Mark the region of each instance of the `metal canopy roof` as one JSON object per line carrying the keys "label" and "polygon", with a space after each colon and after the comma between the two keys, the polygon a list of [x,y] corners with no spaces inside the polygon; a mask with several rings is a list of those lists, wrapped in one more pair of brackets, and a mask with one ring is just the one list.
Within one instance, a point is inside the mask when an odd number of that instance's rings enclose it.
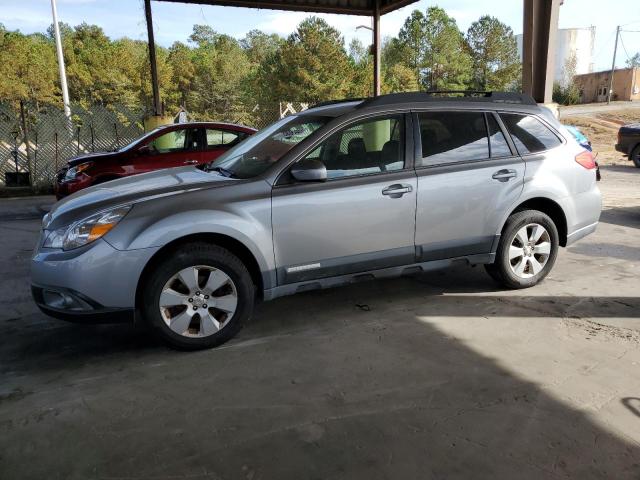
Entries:
{"label": "metal canopy roof", "polygon": [[165,2],[210,5],[243,7],[247,8],[270,9],[326,13],[355,15],[374,16],[376,8],[378,2],[380,14],[385,14],[405,6],[416,2],[418,0],[296,0],[155,0]]}

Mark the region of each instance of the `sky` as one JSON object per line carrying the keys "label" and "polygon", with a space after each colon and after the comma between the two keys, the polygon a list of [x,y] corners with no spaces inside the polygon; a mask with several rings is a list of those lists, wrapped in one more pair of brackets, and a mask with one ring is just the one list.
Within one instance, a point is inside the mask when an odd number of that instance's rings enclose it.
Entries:
{"label": "sky", "polygon": [[[167,47],[177,40],[186,42],[194,24],[206,24],[218,31],[240,39],[252,28],[286,36],[292,32],[300,21],[311,14],[307,13],[168,3],[156,1],[152,3],[156,43]],[[617,65],[623,67],[627,58],[640,51],[640,0],[565,0],[560,9],[559,28],[568,28],[596,26],[594,61],[596,70],[610,69],[612,59],[616,25],[623,24],[622,42],[617,55]],[[57,0],[59,20],[74,26],[82,22],[99,25],[112,38],[126,37],[146,40],[143,0]],[[510,26],[516,34],[522,33],[522,0],[443,0],[433,1],[422,0],[381,17],[382,36],[396,36],[406,18],[414,8],[425,11],[428,6],[439,5],[455,18],[460,28],[465,31],[471,23],[484,14],[493,15]],[[8,30],[19,30],[25,33],[44,32],[52,22],[50,0],[0,0],[0,21]],[[365,29],[355,30],[358,25],[371,25],[368,17],[336,15],[320,15],[342,33],[347,44],[354,38],[358,38],[365,44],[371,43],[371,33]],[[606,7],[614,4],[615,8]]]}

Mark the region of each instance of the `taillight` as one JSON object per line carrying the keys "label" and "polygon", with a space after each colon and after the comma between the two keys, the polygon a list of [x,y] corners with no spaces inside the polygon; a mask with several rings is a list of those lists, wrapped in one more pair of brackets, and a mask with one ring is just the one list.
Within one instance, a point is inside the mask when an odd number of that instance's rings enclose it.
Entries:
{"label": "taillight", "polygon": [[592,152],[585,150],[579,154],[575,157],[575,161],[579,164],[585,168],[590,170],[595,169],[597,165],[594,158]]}

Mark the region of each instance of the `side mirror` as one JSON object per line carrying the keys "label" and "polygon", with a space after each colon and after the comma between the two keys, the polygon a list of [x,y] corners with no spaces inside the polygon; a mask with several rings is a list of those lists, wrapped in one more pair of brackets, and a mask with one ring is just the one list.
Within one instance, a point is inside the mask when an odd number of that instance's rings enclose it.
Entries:
{"label": "side mirror", "polygon": [[327,173],[325,165],[322,161],[315,159],[304,159],[294,164],[291,170],[291,174],[297,181],[327,181]]}
{"label": "side mirror", "polygon": [[138,151],[138,154],[143,156],[150,155],[152,152],[151,146],[150,148],[149,145],[144,145],[140,147],[139,147],[137,153]]}

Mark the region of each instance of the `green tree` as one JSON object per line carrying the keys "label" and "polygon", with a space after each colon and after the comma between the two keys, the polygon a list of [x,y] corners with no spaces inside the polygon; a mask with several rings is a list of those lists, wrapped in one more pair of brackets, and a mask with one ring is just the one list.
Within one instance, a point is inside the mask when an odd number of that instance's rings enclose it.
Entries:
{"label": "green tree", "polygon": [[627,66],[630,68],[636,67],[640,67],[640,52],[638,52],[626,61]]}
{"label": "green tree", "polygon": [[250,62],[254,65],[258,66],[265,61],[267,57],[275,53],[281,46],[284,42],[283,38],[276,34],[267,34],[259,30],[255,29],[248,32],[244,38],[239,43],[246,53]]}
{"label": "green tree", "polygon": [[349,94],[354,74],[352,65],[344,47],[344,41],[337,30],[318,17],[311,17],[301,22],[297,29],[275,53],[269,56],[260,69],[257,96],[264,101],[300,101],[317,102],[334,98],[343,98]]}
{"label": "green tree", "polygon": [[245,121],[246,115],[242,100],[243,96],[243,83],[250,71],[250,63],[244,51],[237,40],[227,35],[219,34],[208,27],[194,26],[194,33],[189,39],[197,44],[192,56],[194,75],[191,84],[189,111],[197,117],[220,120]]}
{"label": "green tree", "polygon": [[423,86],[429,90],[462,90],[468,88],[472,74],[472,63],[471,58],[467,50],[463,36],[457,26],[455,19],[451,17],[440,7],[429,7],[425,18],[426,46],[423,63],[424,67],[424,76],[422,80]]}
{"label": "green tree", "polygon": [[422,78],[423,72],[425,65],[427,49],[429,49],[428,40],[428,26],[427,19],[422,12],[415,9],[405,21],[402,28],[400,29],[397,41],[389,45],[393,50],[393,55],[400,61],[392,63],[403,63],[411,69],[412,69],[416,78]]}
{"label": "green tree", "polygon": [[467,32],[466,39],[473,64],[473,88],[480,90],[509,90],[515,87],[521,74],[521,63],[518,55],[516,41],[511,28],[494,17],[486,15],[472,23]]}
{"label": "green tree", "polygon": [[15,102],[29,100],[36,102],[36,107],[43,103],[53,103],[59,101],[60,93],[57,81],[57,66],[54,47],[43,35],[24,35],[18,32],[9,32],[0,28],[0,78],[0,98],[6,101]]}
{"label": "green tree", "polygon": [[196,72],[195,65],[193,59],[193,53],[187,45],[181,42],[175,42],[169,49],[168,61],[171,65],[172,75],[171,81],[176,89],[177,97],[176,101],[182,106],[188,109],[190,106],[188,100],[192,87]]}
{"label": "green tree", "polygon": [[382,93],[391,93],[415,91],[419,90],[419,83],[415,73],[412,69],[400,63],[396,63],[385,70],[383,78],[382,89]]}

